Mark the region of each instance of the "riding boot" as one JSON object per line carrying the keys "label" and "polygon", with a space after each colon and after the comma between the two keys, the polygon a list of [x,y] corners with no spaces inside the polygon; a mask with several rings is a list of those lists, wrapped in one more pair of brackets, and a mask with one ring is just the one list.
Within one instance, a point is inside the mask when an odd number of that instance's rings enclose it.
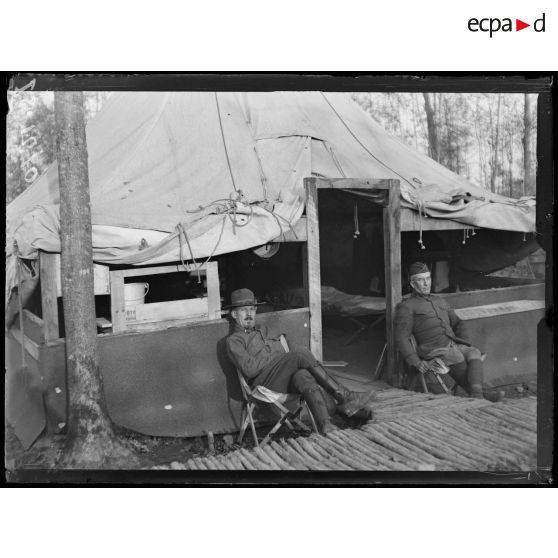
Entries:
{"label": "riding boot", "polygon": [[358,393],[348,390],[328,375],[324,368],[320,364],[313,366],[307,368],[320,385],[335,398],[339,405],[337,409],[349,418],[362,409],[368,414],[368,420],[372,415],[371,409],[365,409],[366,405],[372,401],[375,397],[374,389],[364,393]]}
{"label": "riding boot", "polygon": [[460,387],[468,394],[470,390],[469,387],[467,371],[467,366],[464,361],[456,364],[450,365],[450,369],[449,373],[450,377],[454,380],[456,384]]}
{"label": "riding boot", "polygon": [[302,394],[313,416],[320,434],[326,434],[331,431],[337,429],[332,423],[330,417],[326,401],[319,385],[314,385],[314,386],[304,390]]}
{"label": "riding boot", "polygon": [[467,376],[469,387],[469,393],[471,398],[486,399],[492,402],[497,402],[503,400],[505,397],[505,392],[501,391],[493,393],[485,394],[483,388],[483,365],[481,360],[477,359],[469,361],[467,368]]}

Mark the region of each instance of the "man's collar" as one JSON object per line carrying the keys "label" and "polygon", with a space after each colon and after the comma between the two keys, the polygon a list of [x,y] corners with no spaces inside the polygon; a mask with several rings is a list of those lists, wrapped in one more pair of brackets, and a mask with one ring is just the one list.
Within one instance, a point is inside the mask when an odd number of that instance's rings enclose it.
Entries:
{"label": "man's collar", "polygon": [[412,296],[419,298],[427,299],[427,300],[431,299],[432,293],[431,293],[424,295],[413,289],[411,297]]}

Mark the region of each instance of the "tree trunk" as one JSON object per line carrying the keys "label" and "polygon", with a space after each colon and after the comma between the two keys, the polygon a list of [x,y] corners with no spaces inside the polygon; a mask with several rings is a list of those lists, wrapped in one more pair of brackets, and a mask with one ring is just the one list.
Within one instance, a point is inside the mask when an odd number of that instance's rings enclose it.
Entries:
{"label": "tree trunk", "polygon": [[496,193],[496,182],[500,163],[499,150],[500,119],[501,101],[502,97],[499,92],[498,99],[496,121],[495,134],[495,138],[493,146],[493,162],[491,176],[491,191]]}
{"label": "tree trunk", "polygon": [[55,92],[56,143],[60,189],[61,263],[62,292],[66,337],[67,384],[69,396],[68,419],[68,430],[65,449],[60,465],[65,468],[88,469],[130,467],[134,464],[135,456],[121,444],[114,433],[106,410],[98,359],[93,278],[92,247],[92,236],[83,92]]}
{"label": "tree trunk", "polygon": [[535,117],[536,99],[536,95],[532,94],[525,94],[524,113],[524,135],[523,139],[524,157],[524,186],[523,195],[532,196],[536,195],[536,142],[535,138],[536,132]]}
{"label": "tree trunk", "polygon": [[439,151],[439,141],[435,118],[435,114],[430,95],[432,94],[424,92],[423,95],[425,103],[425,107],[427,122],[428,136],[430,152],[430,155],[434,160],[439,161],[440,154]]}

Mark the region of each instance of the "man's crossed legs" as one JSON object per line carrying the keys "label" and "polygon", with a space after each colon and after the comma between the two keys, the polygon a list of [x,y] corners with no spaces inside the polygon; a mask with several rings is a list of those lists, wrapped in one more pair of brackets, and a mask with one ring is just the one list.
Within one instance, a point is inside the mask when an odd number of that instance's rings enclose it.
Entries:
{"label": "man's crossed legs", "polygon": [[333,428],[330,417],[331,410],[328,405],[323,393],[322,388],[335,399],[338,411],[349,417],[353,416],[358,412],[363,413],[367,418],[371,418],[373,412],[365,407],[374,397],[374,392],[358,393],[350,391],[334,380],[314,357],[311,352],[305,349],[294,349],[284,355],[270,366],[281,371],[281,375],[285,374],[289,376],[288,385],[288,392],[302,395],[310,408],[320,432],[325,433]]}

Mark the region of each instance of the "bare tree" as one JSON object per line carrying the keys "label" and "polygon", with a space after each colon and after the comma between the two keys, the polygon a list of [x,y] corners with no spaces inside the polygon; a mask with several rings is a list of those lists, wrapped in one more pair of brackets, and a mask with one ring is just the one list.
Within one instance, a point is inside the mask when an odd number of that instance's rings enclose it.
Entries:
{"label": "bare tree", "polygon": [[83,469],[129,467],[134,464],[135,456],[123,446],[114,433],[105,405],[98,359],[94,296],[92,252],[92,235],[84,107],[83,92],[55,92],[55,116],[56,142],[60,189],[61,267],[63,304],[66,336],[66,358],[69,398],[67,444],[60,464],[66,468],[79,468]]}
{"label": "bare tree", "polygon": [[536,192],[536,157],[535,153],[536,145],[535,135],[536,131],[535,115],[536,109],[536,95],[532,94],[525,94],[524,103],[524,130],[523,143],[524,165],[524,182],[523,195],[527,195],[534,196]]}
{"label": "bare tree", "polygon": [[430,93],[423,93],[427,122],[428,135],[430,155],[434,160],[439,161],[440,159],[440,154],[438,133],[436,124],[435,113]]}
{"label": "bare tree", "polygon": [[497,107],[495,124],[493,121],[491,112],[491,129],[493,138],[492,145],[492,158],[490,188],[492,192],[497,192],[497,178],[500,164],[499,149],[500,124],[501,104],[502,97],[499,92],[497,100]]}

